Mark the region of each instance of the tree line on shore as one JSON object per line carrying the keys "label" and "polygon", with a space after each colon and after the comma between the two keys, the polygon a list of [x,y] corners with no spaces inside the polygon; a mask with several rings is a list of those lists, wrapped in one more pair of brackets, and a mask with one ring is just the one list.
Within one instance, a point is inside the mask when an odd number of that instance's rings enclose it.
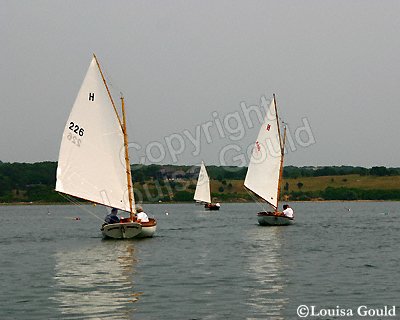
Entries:
{"label": "tree line on shore", "polygon": [[[0,162],[0,202],[6,203],[17,202],[62,202],[66,200],[54,191],[56,176],[57,162],[21,163],[8,163]],[[195,187],[193,183],[197,178],[200,166],[156,165],[142,165],[132,164],[132,174],[136,192],[143,201],[157,201],[157,195],[150,196],[151,192],[147,190],[164,190],[163,195],[162,201],[192,201]],[[300,187],[295,191],[288,192],[282,191],[282,195],[290,200],[311,200],[315,199],[328,200],[400,200],[400,190],[396,189],[383,190],[377,189],[366,190],[362,189],[342,187],[336,188],[328,186],[323,189],[315,191],[302,191]],[[338,176],[355,174],[362,176],[400,176],[400,168],[388,168],[381,166],[377,166],[370,168],[347,166],[330,166],[318,167],[306,166],[302,167],[286,166],[283,171],[283,178],[298,179],[304,177]],[[222,201],[247,201],[252,199],[245,190],[238,190],[232,187],[231,181],[244,180],[247,171],[247,167],[221,166],[207,166],[209,177],[220,186],[211,195]],[[190,183],[182,183],[182,181],[193,181]]]}

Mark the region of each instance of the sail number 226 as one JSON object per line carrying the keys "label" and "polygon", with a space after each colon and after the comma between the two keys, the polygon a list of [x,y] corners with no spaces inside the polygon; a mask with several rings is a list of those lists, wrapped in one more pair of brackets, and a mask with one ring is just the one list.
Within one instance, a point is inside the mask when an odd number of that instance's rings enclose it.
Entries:
{"label": "sail number 226", "polygon": [[70,122],[69,129],[75,133],[82,137],[84,134],[84,128],[81,127],[77,124],[73,122]]}
{"label": "sail number 226", "polygon": [[79,137],[83,137],[84,133],[84,129],[75,123],[71,121],[68,127],[70,131],[67,136],[67,139],[77,146],[78,147],[80,147],[81,143],[81,138]]}

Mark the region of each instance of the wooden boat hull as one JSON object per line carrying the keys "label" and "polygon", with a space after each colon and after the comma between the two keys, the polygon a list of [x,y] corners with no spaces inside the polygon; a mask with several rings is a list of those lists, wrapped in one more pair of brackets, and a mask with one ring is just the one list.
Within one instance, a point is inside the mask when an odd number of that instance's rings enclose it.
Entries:
{"label": "wooden boat hull", "polygon": [[272,212],[259,212],[257,215],[258,219],[258,223],[263,226],[279,226],[290,225],[294,223],[294,219],[289,217],[276,215]]}
{"label": "wooden boat hull", "polygon": [[153,218],[149,218],[149,222],[145,222],[141,223],[142,227],[142,229],[141,233],[137,236],[137,238],[141,238],[152,237],[156,231],[157,225],[157,223],[155,219]]}
{"label": "wooden boat hull", "polygon": [[156,225],[153,226],[143,227],[141,233],[136,237],[139,238],[143,238],[152,237],[156,231]]}
{"label": "wooden boat hull", "polygon": [[155,234],[157,224],[155,219],[150,218],[149,222],[142,223],[134,222],[123,222],[112,224],[107,224],[103,225],[101,229],[102,233],[105,238],[120,239],[125,239],[140,238],[151,237]]}
{"label": "wooden boat hull", "polygon": [[220,206],[215,204],[205,204],[204,207],[205,209],[210,210],[216,211],[220,209]]}

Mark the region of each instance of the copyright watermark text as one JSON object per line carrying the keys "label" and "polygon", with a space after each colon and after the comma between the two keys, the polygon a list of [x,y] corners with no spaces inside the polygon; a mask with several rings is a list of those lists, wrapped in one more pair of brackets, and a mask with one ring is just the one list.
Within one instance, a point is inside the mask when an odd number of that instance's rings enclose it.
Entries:
{"label": "copyright watermark text", "polygon": [[362,305],[355,308],[346,308],[338,306],[331,308],[324,308],[313,305],[300,305],[297,309],[297,314],[299,318],[316,317],[351,317],[355,316],[369,318],[373,318],[377,319],[378,316],[380,320],[381,319],[387,317],[387,318],[396,317],[396,306],[386,306],[375,308],[377,307],[370,307],[366,305]]}

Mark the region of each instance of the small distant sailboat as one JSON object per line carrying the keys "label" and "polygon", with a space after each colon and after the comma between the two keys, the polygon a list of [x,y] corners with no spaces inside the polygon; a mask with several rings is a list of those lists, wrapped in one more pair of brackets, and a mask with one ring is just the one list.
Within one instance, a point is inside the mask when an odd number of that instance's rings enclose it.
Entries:
{"label": "small distant sailboat", "polygon": [[124,98],[121,96],[121,106],[122,120],[119,114],[97,59],[93,54],[93,58],[72,109],[64,131],[60,149],[57,173],[56,191],[109,207],[115,208],[129,213],[129,218],[121,219],[120,223],[106,224],[101,228],[102,234],[106,237],[121,239],[139,237],[151,237],[156,230],[156,220],[151,218],[149,222],[140,223],[136,221],[135,216],[136,211],[133,190],[129,157]]}
{"label": "small distant sailboat", "polygon": [[205,166],[203,161],[202,161],[195,191],[194,198],[197,202],[204,203],[204,205],[205,209],[212,210],[219,210],[220,208],[220,203],[215,203],[215,204],[211,202],[210,183],[209,177]]}
{"label": "small distant sailboat", "polygon": [[260,129],[250,161],[244,184],[246,188],[268,203],[273,208],[273,212],[260,212],[257,214],[259,225],[288,225],[293,223],[294,219],[286,216],[278,211],[278,206],[280,194],[283,166],[284,151],[286,136],[286,128],[285,126],[283,138],[281,136],[281,132],[277,110],[275,95],[273,95],[273,99],[267,111],[265,119]]}

